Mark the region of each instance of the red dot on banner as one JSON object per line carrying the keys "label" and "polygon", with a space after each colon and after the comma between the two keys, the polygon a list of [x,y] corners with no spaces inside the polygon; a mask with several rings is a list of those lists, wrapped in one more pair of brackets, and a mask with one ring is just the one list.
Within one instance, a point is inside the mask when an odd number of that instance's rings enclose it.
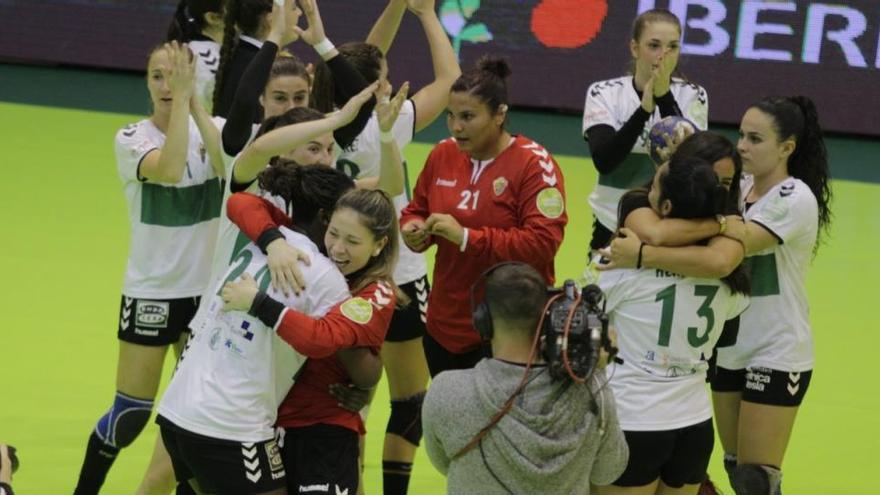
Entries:
{"label": "red dot on banner", "polygon": [[591,42],[599,33],[608,10],[607,0],[543,0],[532,10],[531,29],[536,38],[545,46],[551,48],[578,48]]}

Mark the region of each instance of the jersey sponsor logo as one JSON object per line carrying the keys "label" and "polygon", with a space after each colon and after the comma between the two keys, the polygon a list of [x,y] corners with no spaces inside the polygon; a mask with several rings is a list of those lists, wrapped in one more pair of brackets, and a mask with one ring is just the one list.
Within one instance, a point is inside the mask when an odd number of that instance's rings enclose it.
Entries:
{"label": "jersey sponsor logo", "polygon": [[768,385],[770,384],[772,376],[772,370],[765,368],[759,368],[748,368],[746,375],[746,388],[752,390],[763,392]]}
{"label": "jersey sponsor logo", "polygon": [[300,485],[299,485],[298,489],[299,493],[322,492],[329,493],[330,489],[329,483],[325,484]]}
{"label": "jersey sponsor logo", "polygon": [[360,324],[365,324],[369,322],[372,316],[373,305],[370,302],[360,297],[356,297],[350,299],[341,305],[340,308],[341,313],[349,319]]}
{"label": "jersey sponsor logo", "polygon": [[153,328],[167,328],[169,316],[169,302],[164,301],[138,300],[136,306],[135,326]]}
{"label": "jersey sponsor logo", "polygon": [[508,180],[503,177],[498,177],[493,183],[493,191],[496,196],[500,196],[506,189],[508,185]]}
{"label": "jersey sponsor logo", "polygon": [[159,330],[157,329],[144,329],[137,327],[136,326],[134,330],[135,334],[151,337],[155,337],[159,335]]}
{"label": "jersey sponsor logo", "polygon": [[438,178],[435,183],[437,186],[444,187],[456,187],[457,181],[457,179],[451,180],[442,179]]}
{"label": "jersey sponsor logo", "polygon": [[218,327],[214,328],[213,332],[209,341],[209,347],[212,351],[216,351],[219,345],[220,340],[221,336],[221,329]]}
{"label": "jersey sponsor logo", "polygon": [[536,205],[541,214],[548,218],[554,219],[560,217],[564,211],[564,200],[559,190],[554,187],[548,187],[539,192],[536,198]]}

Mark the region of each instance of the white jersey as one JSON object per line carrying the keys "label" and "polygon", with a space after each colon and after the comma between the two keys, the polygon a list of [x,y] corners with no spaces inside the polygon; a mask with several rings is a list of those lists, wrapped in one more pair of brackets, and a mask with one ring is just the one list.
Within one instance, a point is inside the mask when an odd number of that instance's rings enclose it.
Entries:
{"label": "white jersey", "polygon": [[193,40],[188,42],[189,47],[196,58],[195,77],[195,95],[199,100],[209,115],[212,113],[213,103],[213,96],[215,85],[215,77],[219,65],[221,45],[212,40]]}
{"label": "white jersey", "polygon": [[[611,173],[599,175],[597,185],[589,197],[589,202],[594,214],[601,224],[613,232],[617,227],[617,209],[620,198],[627,190],[647,184],[654,175],[655,167],[649,155],[648,135],[652,126],[661,119],[659,105],[647,122],[631,152],[623,162]],[[597,125],[608,125],[619,131],[641,104],[641,100],[636,92],[632,75],[591,83],[586,93],[583,117],[582,132],[586,140],[587,130]],[[706,130],[708,125],[708,97],[706,91],[700,86],[674,77],[669,88],[684,116],[696,124],[700,130]]]}
{"label": "white jersey", "polygon": [[[796,372],[812,370],[814,363],[813,346],[805,284],[806,273],[811,260],[818,233],[818,205],[815,196],[806,184],[796,178],[788,178],[768,191],[744,213],[745,220],[757,223],[765,228],[778,239],[778,244],[758,253],[750,255],[744,261],[751,271],[752,303],[740,320],[740,328],[735,345],[719,349],[718,365],[728,369],[743,369],[747,367],[763,367],[781,371]],[[744,198],[753,188],[753,178],[747,174],[741,182]]]}
{"label": "white jersey", "polygon": [[[381,151],[380,132],[378,118],[375,111],[364,128],[351,145],[344,149],[338,149],[336,167],[355,179],[371,178],[379,176]],[[399,258],[393,274],[394,282],[401,285],[418,279],[427,274],[427,265],[423,254],[411,251],[400,237],[399,242]],[[406,100],[402,106],[400,113],[391,131],[400,150],[413,140],[415,126],[415,108],[412,100]],[[410,199],[409,184],[406,165],[404,162],[404,192],[393,198],[398,214],[408,205]]]}
{"label": "white jersey", "polygon": [[684,277],[660,270],[642,269],[638,270],[614,270],[600,274],[599,285],[604,292],[609,323],[617,332],[617,344],[623,364],[607,368],[616,401],[621,428],[630,431],[658,431],[675,429],[697,424],[712,417],[712,408],[705,382],[708,358],[721,334],[725,321],[737,316],[748,306],[748,297],[731,291],[721,280]]}
{"label": "white jersey", "polygon": [[223,279],[214,287],[208,311],[193,323],[194,331],[175,373],[158,407],[158,413],[176,425],[188,431],[213,438],[241,442],[258,442],[272,438],[278,407],[294,383],[294,378],[306,359],[256,318],[240,311],[223,312],[219,292],[226,281],[236,280],[243,272],[252,275],[262,290],[287,306],[316,318],[323,316],[336,304],[349,297],[347,282],[332,262],[320,253],[316,245],[301,234],[282,228],[288,243],[307,253],[312,265],[302,267],[307,289],[298,296],[287,297],[271,289],[267,260],[256,245],[249,244],[231,264]]}
{"label": "white jersey", "polygon": [[[218,230],[210,268],[210,282],[197,311],[196,320],[207,310],[211,300],[208,293],[224,275],[229,265],[242,249],[251,242],[227,216],[227,202],[231,194],[232,176],[235,159],[223,153],[225,177]],[[260,189],[256,179],[243,191],[268,199],[280,209],[285,210],[286,206],[282,198],[270,195]],[[213,121],[221,130],[226,121],[221,117],[213,117]],[[248,144],[252,141],[259,128],[259,124],[254,124]]]}
{"label": "white jersey", "polygon": [[118,171],[124,186],[132,228],[130,253],[122,292],[127,296],[136,298],[175,299],[201,295],[208,285],[210,272],[210,259],[216,237],[221,197],[221,182],[215,173],[195,123],[190,117],[186,168],[180,181],[175,184],[164,184],[145,181],[139,174],[140,163],[150,151],[161,149],[166,137],[148,118],[119,130],[114,143]]}

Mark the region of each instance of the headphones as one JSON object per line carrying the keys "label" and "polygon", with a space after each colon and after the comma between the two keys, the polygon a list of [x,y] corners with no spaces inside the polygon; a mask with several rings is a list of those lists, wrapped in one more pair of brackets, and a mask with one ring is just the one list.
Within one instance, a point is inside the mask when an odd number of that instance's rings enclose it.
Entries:
{"label": "headphones", "polygon": [[492,339],[494,334],[493,322],[489,305],[484,298],[477,304],[477,294],[480,289],[485,293],[485,287],[489,276],[496,270],[503,266],[515,265],[527,267],[534,269],[531,265],[517,261],[507,261],[498,263],[484,271],[477,279],[471,287],[470,293],[472,314],[473,327],[478,333],[483,341],[488,341]]}

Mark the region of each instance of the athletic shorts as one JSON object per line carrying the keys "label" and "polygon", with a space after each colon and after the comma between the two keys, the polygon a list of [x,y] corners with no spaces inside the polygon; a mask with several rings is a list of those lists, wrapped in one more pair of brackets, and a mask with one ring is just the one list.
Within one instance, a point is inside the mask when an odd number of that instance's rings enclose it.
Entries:
{"label": "athletic shorts", "polygon": [[760,404],[790,407],[799,406],[802,402],[811,381],[812,370],[800,372],[788,372],[759,367],[750,367],[745,369],[731,370],[718,366],[711,382],[711,389],[716,392],[742,392],[742,400]]}
{"label": "athletic shorts", "polygon": [[703,422],[679,429],[662,431],[623,431],[629,448],[629,459],[625,472],[612,484],[623,487],[636,487],[650,484],[659,478],[665,484],[673,488],[680,488],[686,484],[700,484],[705,479],[714,443],[714,431],[711,418]]}
{"label": "athletic shorts", "polygon": [[306,427],[285,428],[281,450],[288,477],[287,486],[289,494],[312,493],[347,494],[356,495],[358,491],[359,475],[359,434],[350,429],[335,425],[318,424]]}
{"label": "athletic shorts", "polygon": [[190,432],[175,425],[163,417],[159,415],[155,421],[159,424],[163,442],[169,454],[177,481],[183,483],[194,479],[202,490],[208,493],[236,495],[255,494],[276,490],[285,486],[287,482],[281,454],[277,442],[273,439],[262,442],[244,443],[212,438]]}
{"label": "athletic shorts", "polygon": [[117,336],[119,340],[136,344],[148,346],[164,346],[178,342],[182,332],[189,332],[188,325],[194,316],[199,305],[200,297],[190,297],[178,299],[145,299],[133,298],[123,295],[120,302],[119,323]]}
{"label": "athletic shorts", "polygon": [[472,368],[481,360],[487,357],[491,357],[491,347],[487,344],[468,352],[459,354],[454,353],[446,349],[429,334],[426,333],[423,339],[423,346],[430,374],[432,378],[443,371],[461,369],[468,369]]}
{"label": "athletic shorts", "polygon": [[401,342],[423,337],[426,331],[426,319],[427,303],[430,287],[426,275],[414,281],[398,286],[409,297],[410,303],[402,308],[398,308],[394,311],[385,340],[389,342]]}

